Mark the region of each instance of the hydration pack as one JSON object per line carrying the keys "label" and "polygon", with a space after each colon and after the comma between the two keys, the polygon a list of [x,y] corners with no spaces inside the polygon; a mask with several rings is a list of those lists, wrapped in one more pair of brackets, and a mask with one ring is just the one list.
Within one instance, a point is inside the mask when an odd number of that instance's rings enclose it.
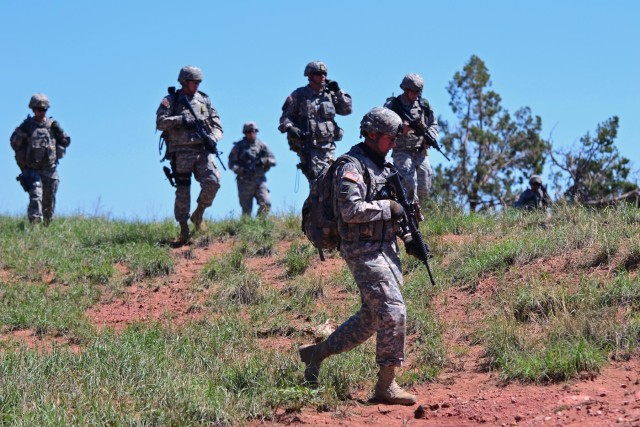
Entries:
{"label": "hydration pack", "polygon": [[370,183],[370,178],[368,170],[357,158],[344,154],[329,166],[322,170],[311,184],[310,193],[302,206],[302,230],[313,246],[317,248],[322,256],[321,250],[335,250],[339,248],[340,240],[338,229],[337,198],[334,192],[336,175],[338,167],[348,162],[354,163],[359,173],[363,175],[368,188]]}

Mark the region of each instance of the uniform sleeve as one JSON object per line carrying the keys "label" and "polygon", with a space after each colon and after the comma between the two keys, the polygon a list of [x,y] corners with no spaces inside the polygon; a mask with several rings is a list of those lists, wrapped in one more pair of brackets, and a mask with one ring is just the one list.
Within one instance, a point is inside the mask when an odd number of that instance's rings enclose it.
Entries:
{"label": "uniform sleeve", "polygon": [[70,138],[68,134],[63,130],[58,122],[54,120],[51,125],[52,132],[57,144],[58,145],[65,148],[70,145]]}
{"label": "uniform sleeve", "polygon": [[272,167],[276,165],[276,161],[275,157],[273,153],[266,144],[262,143],[262,154],[261,158],[263,159],[263,163],[264,163],[270,167]]}
{"label": "uniform sleeve", "polygon": [[208,122],[210,129],[211,135],[216,143],[221,140],[223,136],[223,131],[220,118],[218,113],[214,106],[211,103],[209,106],[209,115]]}
{"label": "uniform sleeve", "polygon": [[425,113],[424,118],[426,127],[426,131],[432,141],[436,142],[439,135],[439,130],[437,120],[435,116],[434,111],[429,107]]}
{"label": "uniform sleeve", "polygon": [[378,200],[369,202],[365,201],[366,187],[363,176],[359,172],[353,163],[348,162],[338,168],[336,179],[337,209],[343,221],[347,223],[365,223],[374,221],[387,220],[391,219],[389,200]]}
{"label": "uniform sleeve", "polygon": [[278,129],[282,133],[286,132],[287,128],[292,126],[299,127],[298,119],[296,116],[298,105],[297,98],[295,90],[292,94],[287,97],[283,106]]}
{"label": "uniform sleeve", "polygon": [[237,144],[234,144],[229,154],[228,166],[230,170],[236,172],[236,167],[238,167],[238,154],[239,150],[238,147],[239,143],[235,143]]}
{"label": "uniform sleeve", "polygon": [[333,100],[336,109],[336,113],[344,116],[348,115],[352,113],[352,99],[350,95],[341,90],[336,93],[334,93]]}
{"label": "uniform sleeve", "polygon": [[10,143],[13,150],[16,151],[20,150],[25,143],[27,136],[25,132],[20,128],[22,127],[17,127],[12,134],[10,138]]}
{"label": "uniform sleeve", "polygon": [[174,116],[171,115],[172,109],[171,103],[173,102],[172,97],[166,96],[162,101],[156,113],[156,126],[158,130],[163,131],[167,131],[172,130],[182,125],[182,115]]}

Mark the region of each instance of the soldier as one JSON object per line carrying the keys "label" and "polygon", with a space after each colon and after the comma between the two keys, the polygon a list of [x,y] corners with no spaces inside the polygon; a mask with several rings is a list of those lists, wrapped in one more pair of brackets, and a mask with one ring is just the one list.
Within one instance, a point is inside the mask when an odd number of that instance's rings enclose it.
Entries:
{"label": "soldier", "polygon": [[[220,187],[221,175],[215,163],[211,149],[205,145],[207,141],[198,130],[198,119],[203,122],[210,140],[217,144],[223,135],[220,119],[208,96],[198,89],[202,79],[202,73],[199,68],[192,66],[184,66],[179,73],[178,79],[182,89],[169,88],[169,94],[162,101],[156,113],[156,127],[162,131],[162,137],[167,144],[165,159],[170,160],[172,171],[176,184],[174,215],[180,226],[179,243],[186,243],[189,238],[189,217],[197,230],[203,229],[203,216],[205,209],[211,205]],[[189,216],[191,193],[190,195],[191,174],[200,183],[201,189],[194,212]],[[197,117],[192,114],[186,103],[190,104]]]}
{"label": "soldier", "polygon": [[[400,290],[403,280],[396,235],[401,233],[396,221],[404,217],[404,210],[398,202],[384,198],[389,196],[385,190],[386,178],[393,170],[393,166],[386,162],[386,155],[395,144],[395,140],[402,127],[402,119],[390,109],[377,107],[368,112],[361,121],[361,134],[365,140],[351,148],[348,155],[358,160],[359,165],[349,161],[338,167],[335,178],[336,210],[340,239],[340,253],[354,277],[361,294],[362,305],[359,311],[342,324],[324,341],[316,345],[304,345],[299,348],[299,354],[305,365],[305,381],[316,385],[322,361],[329,356],[350,350],[377,334],[376,361],[380,367],[375,392],[375,398],[388,403],[410,405],[416,402],[416,397],[400,388],[395,380],[395,369],[403,364],[404,357],[406,308]],[[405,244],[407,251],[416,252],[408,238]]]}
{"label": "soldier", "polygon": [[400,96],[388,98],[385,107],[389,108],[398,114],[403,121],[403,133],[397,140],[392,155],[395,166],[399,171],[403,179],[408,199],[423,202],[427,200],[432,184],[432,169],[427,156],[427,148],[437,142],[438,132],[438,124],[433,111],[427,101],[421,97],[424,84],[423,78],[417,74],[406,74],[399,87],[404,91]]}
{"label": "soldier", "polygon": [[29,193],[28,219],[33,225],[44,221],[44,225],[48,226],[53,217],[55,206],[56,194],[59,183],[59,176],[57,170],[57,165],[66,152],[66,148],[70,145],[70,138],[63,130],[58,122],[50,117],[46,117],[46,113],[50,106],[48,97],[41,93],[36,93],[31,98],[28,106],[33,111],[34,116],[29,115],[14,131],[10,138],[11,146],[15,152],[16,161],[21,171],[18,179],[24,190]]}
{"label": "soldier", "polygon": [[314,61],[307,64],[304,71],[304,76],[308,78],[309,84],[294,91],[286,100],[283,106],[283,113],[280,119],[279,131],[287,133],[290,149],[298,154],[300,162],[297,166],[307,178],[310,183],[327,164],[334,158],[335,148],[335,142],[342,139],[343,131],[334,120],[336,114],[343,115],[349,115],[352,111],[352,103],[351,96],[341,90],[337,82],[326,79],[327,69],[323,62]]}
{"label": "soldier", "polygon": [[257,138],[258,128],[256,122],[248,122],[243,125],[244,138],[235,143],[229,155],[228,167],[237,175],[238,196],[243,215],[251,216],[254,197],[259,205],[258,215],[267,215],[270,209],[270,193],[267,187],[265,173],[272,167],[276,165],[276,161],[274,155],[265,143]]}
{"label": "soldier", "polygon": [[524,191],[514,205],[516,208],[528,210],[543,209],[551,205],[552,201],[547,191],[546,185],[542,185],[542,180],[540,176],[536,175],[532,175],[529,181],[530,188]]}

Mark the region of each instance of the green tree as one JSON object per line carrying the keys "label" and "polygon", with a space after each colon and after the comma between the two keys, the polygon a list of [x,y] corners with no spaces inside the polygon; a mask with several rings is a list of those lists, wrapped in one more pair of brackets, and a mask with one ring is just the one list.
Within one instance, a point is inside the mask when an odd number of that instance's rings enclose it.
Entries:
{"label": "green tree", "polygon": [[542,122],[540,116],[533,116],[529,107],[520,108],[512,117],[501,105],[501,96],[491,89],[490,74],[483,60],[473,54],[462,70],[456,73],[447,88],[451,98],[449,103],[458,121],[452,126],[443,120],[441,127],[443,135],[442,143],[451,159],[451,166],[436,168],[434,190],[441,198],[466,203],[471,211],[509,203],[515,198],[513,191],[516,184],[522,184],[531,174],[542,172],[548,143],[540,137]]}
{"label": "green tree", "polygon": [[623,195],[637,188],[638,184],[628,181],[630,170],[630,160],[620,155],[615,145],[619,124],[618,116],[614,116],[598,125],[594,136],[588,132],[580,139],[578,145],[567,150],[563,151],[550,152],[553,164],[562,171],[556,174],[556,182],[565,179],[567,189],[564,194],[567,200],[587,204],[597,204],[607,199],[612,199]]}

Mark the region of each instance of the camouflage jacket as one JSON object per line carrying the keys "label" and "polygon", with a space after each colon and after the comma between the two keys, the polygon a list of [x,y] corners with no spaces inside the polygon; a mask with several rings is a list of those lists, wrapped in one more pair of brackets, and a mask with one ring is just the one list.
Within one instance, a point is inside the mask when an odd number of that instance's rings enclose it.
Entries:
{"label": "camouflage jacket", "polygon": [[335,115],[349,115],[352,111],[352,97],[341,90],[337,92],[329,91],[325,86],[322,91],[317,92],[308,85],[297,89],[286,99],[282,109],[283,111],[280,121],[279,129],[283,134],[289,127],[294,126],[309,134],[309,142],[315,146],[324,146],[341,140],[343,132],[335,121]]}
{"label": "camouflage jacket", "polygon": [[541,209],[551,205],[552,201],[550,197],[545,188],[541,188],[534,192],[530,187],[520,195],[519,199],[515,202],[514,207],[529,210],[537,209]]}
{"label": "camouflage jacket", "polygon": [[235,142],[229,156],[228,167],[237,174],[238,179],[243,180],[252,180],[256,178],[262,178],[269,169],[276,165],[276,159],[269,147],[262,141],[258,139],[251,141],[244,137],[242,140]]}
{"label": "camouflage jacket", "polygon": [[53,120],[51,117],[45,118],[43,122],[37,122],[34,117],[28,116],[14,131],[10,138],[11,146],[15,152],[16,162],[21,169],[27,168],[34,169],[49,169],[55,166],[64,155],[68,146],[70,145],[70,137],[66,134],[57,121]]}
{"label": "camouflage jacket", "polygon": [[340,250],[343,257],[351,258],[382,250],[384,246],[393,246],[397,251],[396,235],[399,231],[396,222],[391,220],[390,204],[388,199],[382,199],[381,190],[388,184],[386,179],[392,171],[392,166],[383,159],[373,153],[363,142],[352,147],[347,154],[359,160],[367,170],[361,173],[362,167],[358,167],[350,161],[338,168],[336,175],[334,193],[336,197],[336,204],[335,209],[338,219],[338,231],[341,239]]}
{"label": "camouflage jacket", "polygon": [[[404,122],[418,122],[420,126],[426,129],[426,133],[436,142],[439,133],[437,120],[431,107],[426,99],[419,99],[412,103],[406,102],[401,94],[400,96],[388,98],[384,106],[392,110],[398,114]],[[404,149],[413,150],[420,149],[425,147],[425,138],[416,134],[415,130],[411,129],[406,135],[399,136],[396,140],[396,147],[393,149],[400,151]]]}
{"label": "camouflage jacket", "polygon": [[[199,137],[194,129],[187,129],[183,124],[183,116],[191,116],[191,112],[178,98],[181,94],[180,89],[174,94],[170,94],[164,97],[156,113],[156,125],[157,129],[162,131],[162,137],[167,143],[167,153],[170,153],[180,148],[193,148],[195,147],[203,149],[203,140]],[[222,138],[223,132],[219,115],[213,106],[209,97],[204,92],[197,92],[192,98],[187,98],[198,118],[204,121],[208,132],[216,142]]]}

